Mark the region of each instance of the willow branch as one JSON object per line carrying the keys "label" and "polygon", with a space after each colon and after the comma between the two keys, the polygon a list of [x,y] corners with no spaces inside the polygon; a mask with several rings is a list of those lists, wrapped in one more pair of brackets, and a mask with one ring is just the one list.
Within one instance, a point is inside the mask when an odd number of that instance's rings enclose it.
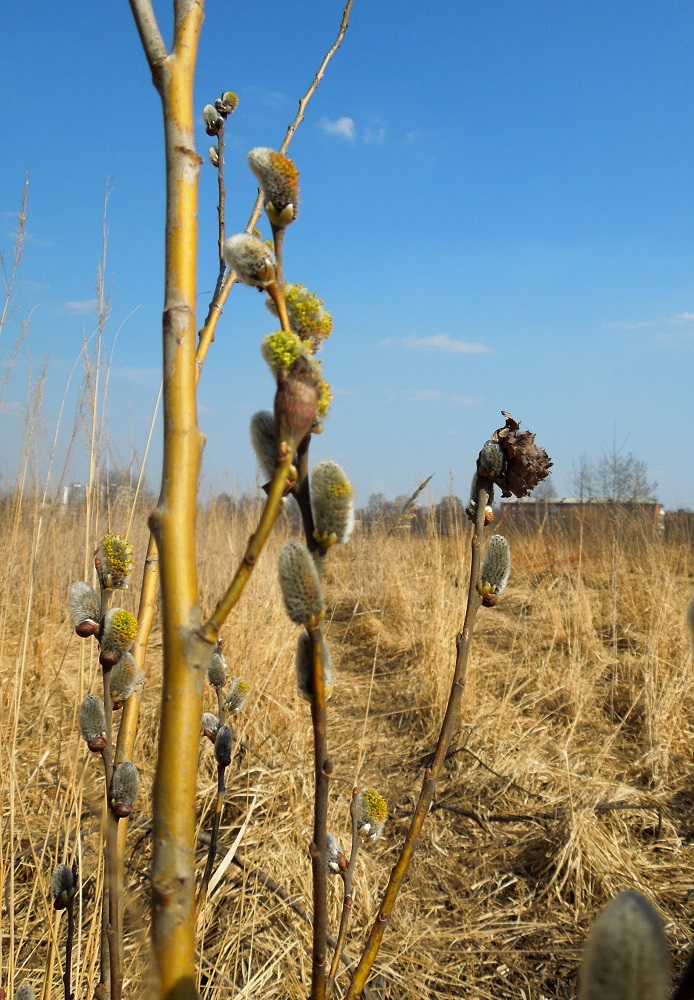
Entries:
{"label": "willow branch", "polygon": [[481,486],[477,498],[477,514],[471,542],[471,563],[467,603],[463,629],[456,638],[456,660],[452,686],[433,761],[426,769],[420,795],[399,857],[391,873],[378,914],[373,924],[365,947],[344,999],[352,1000],[361,994],[378,953],[385,930],[414,853],[423,824],[432,802],[437,782],[459,719],[462,697],[465,689],[467,666],[476,616],[481,603],[476,587],[480,570],[480,552],[484,529],[484,515],[488,497],[487,491]]}
{"label": "willow branch", "polygon": [[218,776],[214,815],[207,860],[203,876],[196,901],[195,914],[197,920],[205,902],[217,851],[217,846],[225,789],[225,775],[226,765],[218,763]]}
{"label": "willow branch", "polygon": [[332,766],[328,758],[325,684],[323,658],[323,641],[322,630],[319,626],[310,630],[313,660],[313,695],[311,704],[314,738],[314,769],[315,775],[314,830],[311,849],[313,880],[313,932],[311,1000],[324,1000],[326,992],[327,888],[327,813],[329,778]]}

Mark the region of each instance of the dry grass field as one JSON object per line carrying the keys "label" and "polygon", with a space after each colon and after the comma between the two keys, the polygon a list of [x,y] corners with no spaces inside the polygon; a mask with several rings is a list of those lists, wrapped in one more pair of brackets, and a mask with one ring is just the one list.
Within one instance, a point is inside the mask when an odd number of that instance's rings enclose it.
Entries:
{"label": "dry grass field", "polygon": [[[605,523],[599,531],[511,536],[513,570],[508,590],[495,609],[480,611],[459,733],[376,966],[380,975],[372,995],[383,998],[566,998],[575,996],[581,946],[595,913],[620,890],[635,886],[656,904],[666,924],[676,969],[689,948],[694,882],[694,669],[683,614],[692,589],[694,558],[690,545],[665,540],[630,524]],[[42,998],[59,997],[64,926],[51,908],[47,884],[56,862],[77,860],[81,874],[75,966],[76,998],[91,998],[98,979],[99,895],[104,877],[101,829],[103,770],[79,737],[76,714],[80,699],[101,680],[96,642],[76,638],[65,606],[69,582],[88,578],[96,540],[104,530],[126,531],[127,509],[85,514],[83,508],[43,508],[28,495],[3,502],[0,538],[4,569],[0,597],[0,873],[3,889],[0,925],[0,967],[8,997],[27,978]],[[374,528],[334,551],[327,565],[328,637],[333,652],[336,686],[329,707],[329,745],[335,768],[328,827],[348,845],[350,791],[354,783],[374,785],[388,800],[386,835],[359,856],[348,951],[356,955],[406,828],[445,706],[467,587],[469,527],[461,524],[449,537]],[[252,692],[235,734],[246,747],[231,763],[220,838],[221,862],[241,831],[239,845],[199,920],[200,987],[202,998],[306,998],[310,972],[312,738],[309,707],[296,695],[293,659],[297,631],[283,612],[276,576],[276,551],[290,529],[281,523],[224,634],[230,672],[248,679]],[[150,857],[150,791],[156,749],[161,636],[155,627],[149,649],[144,707],[135,756],[144,784],[130,826],[126,865],[126,997],[149,997],[148,872]],[[220,506],[202,511],[199,521],[200,580],[204,610],[211,608],[243,550],[251,521]],[[200,872],[217,784],[211,744],[201,739],[198,806]],[[118,595],[129,610],[137,610],[138,578],[146,545],[145,511],[137,510],[130,533],[137,554],[132,590]],[[333,879],[329,887],[331,930],[339,922],[339,887]]]}

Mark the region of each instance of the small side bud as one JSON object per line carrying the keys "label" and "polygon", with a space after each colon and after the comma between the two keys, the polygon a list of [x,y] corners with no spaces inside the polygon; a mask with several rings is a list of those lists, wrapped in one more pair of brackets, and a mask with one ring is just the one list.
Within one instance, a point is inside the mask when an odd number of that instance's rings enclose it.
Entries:
{"label": "small side bud", "polygon": [[205,735],[214,744],[219,727],[219,722],[216,716],[211,713],[203,713],[201,721],[201,726],[204,737]]}
{"label": "small side bud", "polygon": [[262,475],[268,480],[273,478],[277,448],[275,429],[274,414],[268,410],[256,412],[252,417],[250,427],[251,441]]}
{"label": "small side bud", "polygon": [[105,711],[102,700],[94,694],[88,694],[81,703],[78,715],[80,730],[83,738],[86,742],[90,751],[95,753],[104,750],[107,744]]}
{"label": "small side bud", "polygon": [[208,158],[213,167],[217,169],[219,166],[219,156],[218,151],[213,145],[208,148]]}
{"label": "small side bud", "polygon": [[226,262],[231,269],[235,271],[238,278],[241,282],[254,287],[265,288],[274,282],[276,277],[276,259],[273,250],[261,240],[246,233],[238,233],[225,240],[223,247],[223,255]]}
{"label": "small side bud", "polygon": [[357,796],[355,806],[357,817],[357,827],[360,836],[372,842],[376,841],[382,834],[387,816],[387,804],[384,798],[373,788],[362,788]]}
{"label": "small side bud", "polygon": [[317,623],[324,615],[324,598],[318,573],[312,557],[303,543],[294,540],[286,543],[280,551],[278,563],[279,579],[286,611],[290,619],[298,625],[306,626],[310,623]]}
{"label": "small side bud", "polygon": [[492,536],[489,542],[476,588],[484,606],[493,607],[505,589],[509,578],[511,567],[511,557],[509,544],[503,536],[497,534]]}
{"label": "small side bud", "polygon": [[91,586],[87,582],[79,581],[71,584],[68,597],[69,610],[77,635],[84,638],[94,635],[99,631],[100,624],[101,606],[99,598]]}
{"label": "small side bud", "polygon": [[52,874],[50,882],[50,890],[53,903],[54,909],[59,910],[65,909],[73,898],[76,890],[75,879],[75,875],[71,868],[64,864],[58,864]]}
{"label": "small side bud", "polygon": [[230,712],[237,713],[242,711],[248,701],[250,690],[249,685],[243,678],[239,677],[232,682],[229,692],[223,706]]}
{"label": "small side bud", "polygon": [[131,653],[125,651],[111,672],[110,683],[110,691],[114,709],[119,709],[136,688],[141,679],[141,675],[136,662]]}
{"label": "small side bud", "polygon": [[116,767],[111,784],[110,795],[110,802],[112,810],[117,818],[124,818],[130,815],[139,789],[139,774],[133,762],[125,761]]}
{"label": "small side bud", "polygon": [[315,528],[314,536],[325,552],[331,544],[348,542],[354,526],[354,490],[344,470],[336,462],[326,459],[317,463],[312,472],[311,479],[311,504],[314,516]]}
{"label": "small side bud", "polygon": [[297,218],[299,206],[299,173],[292,161],[282,154],[266,147],[257,147],[248,152],[247,161],[251,170],[255,176],[263,193],[265,210],[269,220],[276,228],[284,228]]}
{"label": "small side bud", "polygon": [[221,688],[225,685],[227,668],[225,660],[221,651],[217,650],[213,653],[208,669],[208,680],[211,685],[216,688]]}
{"label": "small side bud", "polygon": [[214,750],[218,766],[227,767],[231,764],[233,736],[231,728],[227,725],[219,726],[214,743]]}
{"label": "small side bud", "polygon": [[100,663],[105,667],[111,667],[116,664],[137,634],[138,626],[137,619],[129,612],[123,609],[111,608],[106,613],[100,645]]}
{"label": "small side bud", "polygon": [[133,566],[133,548],[125,537],[115,533],[109,532],[101,539],[95,558],[95,567],[97,571],[102,589],[106,590],[121,589],[128,589],[130,576]]}
{"label": "small side bud", "polygon": [[[313,698],[313,654],[312,639],[308,632],[304,631],[299,636],[297,643],[296,666],[297,688],[300,698],[305,701],[311,702]],[[322,648],[322,659],[326,702],[331,698],[333,688],[332,656],[327,642],[321,632]]]}
{"label": "small side bud", "polygon": [[332,834],[328,832],[326,839],[326,865],[328,874],[338,874],[347,870],[348,863],[338,839]]}
{"label": "small side bud", "polygon": [[579,1000],[666,1000],[669,994],[670,970],[667,946],[661,919],[652,904],[635,890],[627,890],[604,909],[592,927],[584,952],[580,973]]}

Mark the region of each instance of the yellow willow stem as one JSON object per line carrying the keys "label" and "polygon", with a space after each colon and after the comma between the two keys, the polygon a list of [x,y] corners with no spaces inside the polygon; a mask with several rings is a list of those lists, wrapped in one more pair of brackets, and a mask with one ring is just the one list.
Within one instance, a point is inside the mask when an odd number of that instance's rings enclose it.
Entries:
{"label": "yellow willow stem", "polygon": [[150,0],[130,0],[133,13],[163,107],[167,174],[165,291],[163,321],[163,399],[164,453],[160,501],[149,522],[157,547],[161,577],[163,643],[163,673],[159,744],[153,797],[152,931],[161,1000],[196,1000],[195,977],[194,860],[197,759],[203,678],[211,650],[198,640],[199,604],[195,541],[197,485],[202,445],[196,410],[196,289],[198,178],[201,161],[194,147],[193,82],[203,10],[203,0],[174,0],[174,40],[172,54],[166,53]]}

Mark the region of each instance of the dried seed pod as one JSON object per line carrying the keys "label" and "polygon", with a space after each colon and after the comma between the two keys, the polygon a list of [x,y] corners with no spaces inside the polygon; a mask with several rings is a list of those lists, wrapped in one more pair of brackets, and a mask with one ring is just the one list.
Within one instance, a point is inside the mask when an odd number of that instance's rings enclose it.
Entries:
{"label": "dried seed pod", "polygon": [[511,567],[511,557],[509,544],[503,536],[497,534],[492,536],[489,542],[476,588],[485,607],[493,607],[497,602],[498,597],[503,593],[509,578]]}
{"label": "dried seed pod", "polygon": [[94,694],[88,694],[81,703],[78,715],[78,719],[82,736],[87,743],[89,750],[94,753],[103,751],[107,745],[106,732],[106,723],[104,707],[102,700]]}
{"label": "dried seed pod", "polygon": [[247,233],[238,233],[225,240],[223,247],[223,255],[226,262],[235,273],[241,282],[254,287],[265,288],[274,282],[276,277],[276,260],[273,250],[261,240]]}
{"label": "dried seed pod", "polygon": [[580,1000],[666,1000],[669,994],[670,970],[667,945],[661,919],[653,906],[644,896],[633,890],[628,890],[616,898],[600,915],[591,930],[584,952],[580,973]]}
{"label": "dried seed pod", "polygon": [[336,462],[326,459],[317,463],[312,472],[311,479],[311,504],[315,525],[314,536],[324,551],[334,543],[343,543],[349,540],[354,526],[354,490],[344,470]]}
{"label": "dried seed pod", "polygon": [[221,688],[225,685],[227,668],[225,660],[220,650],[214,650],[208,669],[208,680],[211,685],[216,688]]}
{"label": "dried seed pod", "polygon": [[357,815],[357,827],[360,836],[372,842],[376,841],[382,834],[387,816],[387,804],[385,800],[375,789],[366,787],[360,790],[356,798],[355,807]]}
{"label": "dried seed pod", "polygon": [[506,420],[505,426],[494,433],[492,440],[499,443],[506,461],[506,466],[503,474],[495,479],[502,491],[503,498],[513,495],[520,498],[528,495],[549,473],[552,463],[545,450],[538,447],[535,443],[535,434],[527,431],[520,431],[520,426],[509,413],[501,411]]}
{"label": "dried seed pod", "polygon": [[111,672],[110,683],[110,691],[114,709],[119,709],[135,689],[142,677],[132,653],[124,652]]}
{"label": "dried seed pod", "polygon": [[249,685],[243,678],[238,677],[231,684],[224,706],[229,712],[238,713],[243,710],[248,700],[250,690]]}
{"label": "dried seed pod", "polygon": [[231,728],[226,725],[221,725],[218,730],[215,738],[214,745],[215,758],[220,766],[227,767],[231,764],[233,736]]}
{"label": "dried seed pod", "polygon": [[326,865],[328,874],[336,874],[347,871],[348,863],[338,839],[332,834],[328,832],[326,839]]}
{"label": "dried seed pod", "polygon": [[251,441],[262,475],[268,480],[272,479],[274,472],[277,450],[274,415],[271,411],[258,411],[252,416],[250,428]]}
{"label": "dried seed pod", "polygon": [[130,815],[139,789],[139,775],[137,769],[131,761],[124,761],[115,768],[110,789],[110,802],[112,810],[117,818],[124,818]]}
{"label": "dried seed pod", "polygon": [[248,152],[247,161],[251,170],[255,176],[263,193],[264,207],[269,220],[275,227],[284,228],[297,218],[299,205],[299,173],[292,161],[282,154],[266,147],[257,147]]}
{"label": "dried seed pod", "polygon": [[105,616],[102,634],[100,642],[100,652],[99,660],[103,667],[113,667],[119,660],[137,634],[138,626],[137,620],[131,613],[123,609],[113,608],[108,610]]}
{"label": "dried seed pod", "polygon": [[61,910],[66,908],[74,896],[76,887],[75,884],[75,875],[71,868],[64,864],[58,864],[52,874],[50,882],[50,890],[53,903],[54,909]]}
{"label": "dried seed pod", "polygon": [[216,716],[211,713],[203,713],[201,721],[201,726],[203,734],[214,744],[219,727],[219,722]]}
{"label": "dried seed pod", "polygon": [[68,596],[69,611],[77,634],[84,638],[97,634],[100,627],[101,603],[99,598],[91,586],[87,582],[79,581],[71,584]]}
{"label": "dried seed pod", "polygon": [[133,548],[125,537],[109,531],[101,540],[95,558],[95,567],[103,590],[128,589],[130,576],[133,566]]}
{"label": "dried seed pod", "polygon": [[314,561],[305,545],[298,541],[294,540],[286,543],[280,551],[278,563],[279,580],[287,613],[290,619],[297,624],[306,626],[310,623],[317,623],[324,616],[324,600],[321,584]]}
{"label": "dried seed pod", "polygon": [[[297,643],[296,665],[297,687],[299,696],[306,701],[311,702],[313,698],[313,648],[311,636],[305,631],[299,635]],[[333,689],[332,656],[327,642],[321,631],[322,659],[326,702],[330,699]]]}

